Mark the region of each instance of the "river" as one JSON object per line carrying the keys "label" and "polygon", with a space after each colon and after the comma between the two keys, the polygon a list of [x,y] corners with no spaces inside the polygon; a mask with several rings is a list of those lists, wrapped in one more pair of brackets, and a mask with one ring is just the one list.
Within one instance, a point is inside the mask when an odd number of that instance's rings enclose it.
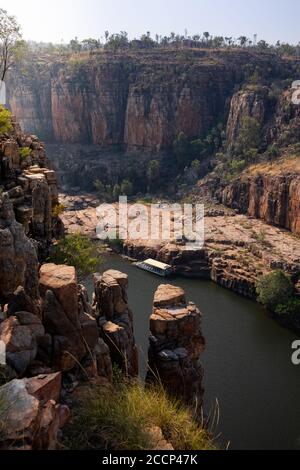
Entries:
{"label": "river", "polygon": [[[151,313],[154,292],[159,284],[166,282],[182,287],[186,291],[187,299],[195,302],[203,314],[202,328],[207,344],[206,351],[201,358],[205,373],[205,393],[204,400],[206,413],[213,409],[217,398],[220,408],[220,419],[217,431],[221,435],[220,441],[224,443],[230,442],[230,449],[272,449],[300,449],[300,367],[293,366],[291,362],[291,344],[297,338],[293,333],[280,327],[276,322],[267,316],[261,306],[220,287],[210,281],[190,280],[178,277],[165,281],[149,273],[143,272],[118,256],[111,256],[103,262],[101,269],[117,269],[129,275],[129,302],[134,314],[135,337],[140,351],[140,359],[141,373],[144,375],[147,355],[149,318]],[[92,286],[90,281],[88,287],[91,293]]]}

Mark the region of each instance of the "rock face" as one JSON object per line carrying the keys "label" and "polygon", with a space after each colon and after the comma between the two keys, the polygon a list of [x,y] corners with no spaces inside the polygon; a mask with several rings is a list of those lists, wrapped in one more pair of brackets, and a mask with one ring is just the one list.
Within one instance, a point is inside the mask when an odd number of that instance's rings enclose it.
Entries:
{"label": "rock face", "polygon": [[7,193],[0,195],[0,300],[5,301],[19,286],[23,286],[29,295],[35,299],[38,295],[38,262],[36,250],[32,242],[26,237],[22,225],[16,221],[12,203]]}
{"label": "rock face", "polygon": [[0,388],[0,398],[4,408],[4,427],[0,436],[0,449],[21,450],[54,450],[58,448],[58,432],[66,423],[69,417],[69,410],[67,406],[57,404],[61,391],[61,373],[47,375],[41,375],[33,378],[20,380],[14,380],[5,385]]}
{"label": "rock face", "polygon": [[199,359],[205,347],[205,342],[201,332],[201,313],[193,303],[187,303],[183,289],[170,285],[161,285],[157,290],[154,297],[153,311],[150,320],[150,329],[151,333],[150,340],[148,381],[159,380],[168,392],[183,399],[188,403],[195,403],[201,408],[203,392],[202,386],[203,372]]}
{"label": "rock face", "polygon": [[41,134],[49,141],[109,145],[123,145],[127,148],[156,151],[169,147],[178,133],[183,132],[190,138],[204,134],[214,124],[216,116],[227,110],[227,100],[232,96],[235,84],[244,78],[243,70],[250,62],[262,62],[266,68],[271,60],[267,56],[255,57],[248,52],[229,53],[205,51],[193,52],[189,61],[181,59],[177,51],[148,51],[146,54],[141,50],[133,52],[129,51],[121,55],[102,53],[88,59],[77,67],[67,63],[47,63],[38,69],[32,65],[28,76],[21,70],[16,70],[11,74],[8,87],[9,103],[24,129]]}
{"label": "rock face", "polygon": [[300,174],[297,170],[296,163],[294,168],[290,170],[279,171],[281,166],[280,161],[271,166],[262,164],[247,172],[223,190],[221,196],[223,204],[238,210],[242,213],[249,216],[262,219],[268,223],[288,229],[297,234],[300,234]]}
{"label": "rock face", "polygon": [[241,128],[243,124],[244,119],[248,117],[255,118],[262,128],[265,123],[271,106],[269,98],[269,90],[266,86],[252,90],[253,89],[247,89],[234,94],[231,100],[230,110],[227,125],[227,144],[230,149],[233,146],[237,139]]}
{"label": "rock face", "polygon": [[200,278],[211,279],[224,287],[250,298],[256,298],[256,292],[255,285],[258,278],[263,275],[277,269],[282,269],[292,276],[295,285],[300,278],[300,240],[291,233],[283,229],[271,226],[260,220],[250,218],[244,215],[237,215],[220,211],[220,213],[205,216],[205,234],[203,249],[187,250],[185,246],[172,241],[126,240],[124,246],[124,253],[131,258],[144,260],[148,258],[152,258],[172,265],[177,273],[192,278]]}
{"label": "rock face", "polygon": [[128,376],[134,376],[138,374],[138,354],[134,339],[132,313],[129,307],[127,298],[128,276],[120,272],[114,270],[110,270],[105,272],[102,276],[97,274],[94,275],[95,296],[95,305],[98,316],[98,320],[101,332],[101,336],[109,348],[113,363],[117,363],[124,371]]}
{"label": "rock face", "polygon": [[52,208],[58,201],[58,196],[56,176],[54,172],[48,168],[43,145],[36,136],[29,136],[22,133],[17,123],[13,120],[12,131],[7,135],[0,136],[0,301],[5,302],[14,292],[20,286],[24,288],[26,293],[33,299],[38,298],[38,257],[44,257],[47,253],[52,238],[53,226]]}
{"label": "rock face", "polygon": [[[84,309],[88,305],[84,303],[82,298],[83,294],[80,290],[77,281],[75,269],[66,265],[59,266],[52,264],[46,264],[41,267],[40,273],[39,288],[43,301],[43,322],[46,333],[50,335],[52,339],[52,360],[60,370],[71,370],[87,353],[88,349],[93,350],[98,341],[99,335],[96,320]],[[79,313],[79,304],[82,310]]]}
{"label": "rock face", "polygon": [[[36,247],[41,255],[46,252],[51,240],[54,219],[52,216],[52,209],[58,202],[58,194],[56,174],[53,170],[49,169],[49,165],[46,159],[44,144],[34,135],[27,135],[22,132],[13,117],[12,122],[12,131],[7,135],[0,137],[0,183],[2,191],[7,194],[14,210],[15,218],[23,227],[26,235],[36,241]],[[12,222],[14,218],[11,212],[6,214],[5,218],[10,218]]]}
{"label": "rock face", "polygon": [[45,333],[43,326],[40,319],[31,313],[27,312],[18,312],[15,316],[11,316],[0,324],[0,340],[5,344],[6,350],[6,362],[19,376],[23,375],[30,364],[32,364],[37,354],[39,341],[41,340]]}
{"label": "rock face", "polygon": [[[129,149],[135,149],[155,151],[169,148],[177,134],[183,131],[189,139],[203,135],[215,124],[220,115],[228,116],[229,104],[235,90],[235,85],[246,83],[257,68],[267,72],[267,80],[271,75],[275,80],[293,77],[295,62],[266,54],[244,51],[187,50],[182,52],[169,49],[164,51],[154,49],[146,51],[140,50],[117,53],[101,52],[82,59],[78,65],[60,60],[53,63],[46,56],[37,68],[34,63],[28,63],[28,74],[24,73],[24,64],[12,72],[8,81],[8,99],[10,106],[25,130],[39,134],[49,142],[66,143],[98,144],[107,146],[121,145]],[[254,115],[263,123],[267,117],[265,110],[269,99],[267,89],[258,90],[252,85],[253,90],[246,94],[236,95],[232,102],[228,130],[229,142],[236,136],[243,115]]]}

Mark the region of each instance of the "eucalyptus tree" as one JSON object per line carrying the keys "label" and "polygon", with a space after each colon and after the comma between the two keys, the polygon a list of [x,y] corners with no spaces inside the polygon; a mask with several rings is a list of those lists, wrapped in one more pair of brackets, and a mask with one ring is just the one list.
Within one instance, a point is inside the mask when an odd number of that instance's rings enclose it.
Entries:
{"label": "eucalyptus tree", "polygon": [[25,42],[22,40],[21,29],[15,17],[8,14],[6,10],[0,8],[0,78],[3,82],[5,78],[8,71],[16,61],[20,58],[24,51],[25,47]]}

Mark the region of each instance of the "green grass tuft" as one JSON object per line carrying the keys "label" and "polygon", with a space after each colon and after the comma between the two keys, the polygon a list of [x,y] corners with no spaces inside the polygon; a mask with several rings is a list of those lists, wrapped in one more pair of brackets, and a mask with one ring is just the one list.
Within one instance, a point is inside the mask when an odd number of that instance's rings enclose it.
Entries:
{"label": "green grass tuft", "polygon": [[85,396],[78,402],[74,411],[74,419],[65,432],[64,445],[70,449],[91,449],[98,450],[102,449],[119,450],[150,450],[153,445],[148,429],[157,426],[161,428],[165,439],[171,443],[176,450],[215,450],[216,448],[209,433],[199,424],[194,419],[190,410],[177,401],[167,396],[166,392],[160,387],[153,387],[145,388],[138,381],[120,385],[113,390],[92,386]]}

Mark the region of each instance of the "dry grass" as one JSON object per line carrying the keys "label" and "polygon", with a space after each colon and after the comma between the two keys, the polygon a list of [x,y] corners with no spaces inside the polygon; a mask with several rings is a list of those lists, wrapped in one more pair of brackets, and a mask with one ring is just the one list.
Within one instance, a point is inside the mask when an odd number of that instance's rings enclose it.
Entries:
{"label": "dry grass", "polygon": [[199,424],[195,421],[190,410],[177,401],[168,397],[163,389],[159,386],[144,389],[140,382],[122,383],[114,391],[92,386],[89,391],[77,405],[74,411],[74,419],[66,431],[64,444],[67,449],[92,449],[97,450],[101,449],[120,450],[150,450],[152,445],[152,438],[147,429],[156,426],[161,428],[165,439],[171,443],[176,450],[215,450],[216,446],[208,432]]}
{"label": "dry grass", "polygon": [[243,173],[244,176],[254,176],[260,174],[266,174],[271,176],[275,176],[290,173],[300,173],[300,156],[287,156],[289,157],[284,157],[272,162],[261,163],[256,165],[253,165],[246,169]]}

